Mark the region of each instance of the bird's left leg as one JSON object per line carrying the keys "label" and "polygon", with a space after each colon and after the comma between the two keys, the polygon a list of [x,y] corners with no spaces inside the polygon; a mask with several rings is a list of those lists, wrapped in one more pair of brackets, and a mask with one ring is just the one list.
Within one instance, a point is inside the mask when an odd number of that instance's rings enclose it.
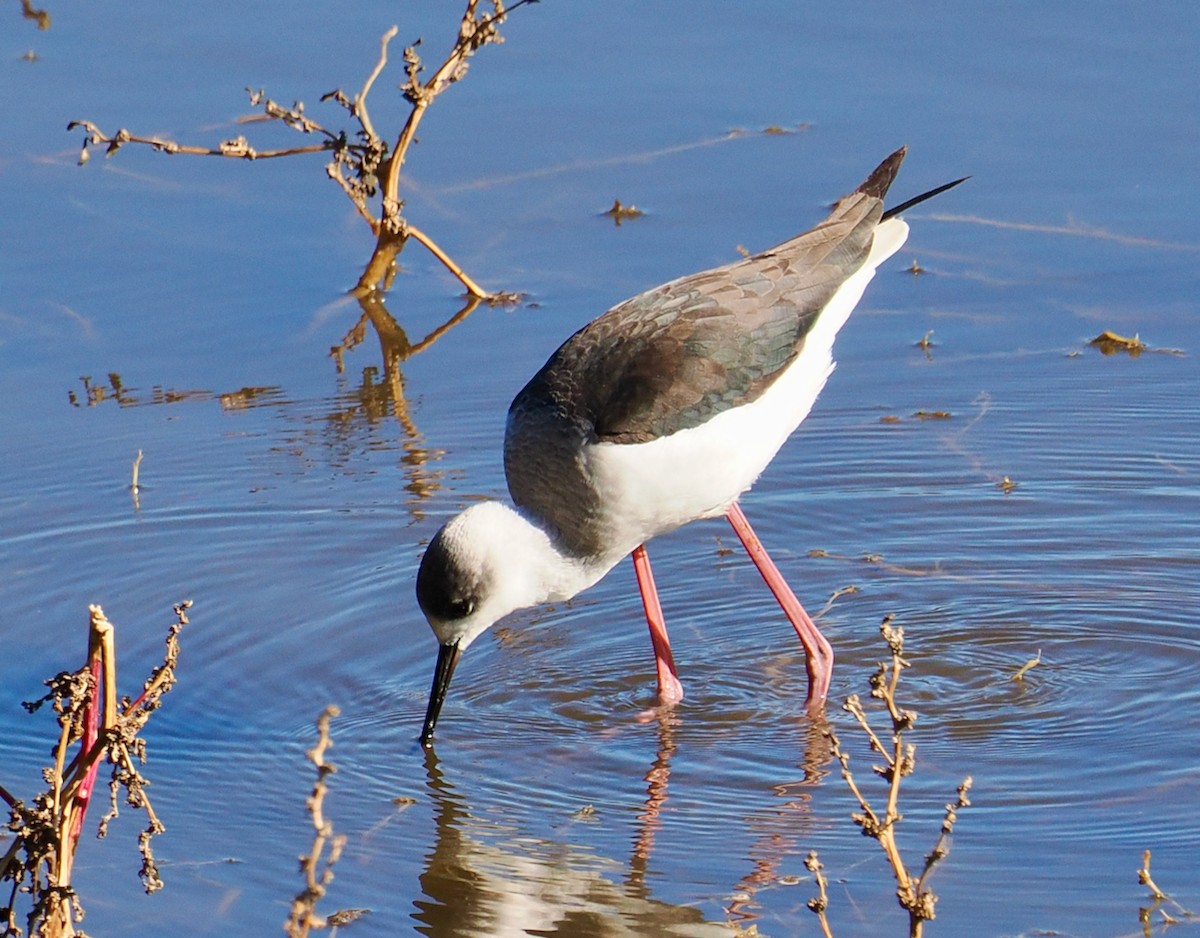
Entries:
{"label": "bird's left leg", "polygon": [[726,515],[747,552],[792,624],[806,652],[806,667],[809,679],[809,691],[806,703],[810,710],[818,710],[823,707],[828,693],[834,656],[832,648],[811,619],[771,559],[749,523],[739,504],[735,500],[726,511]]}
{"label": "bird's left leg", "polygon": [[640,545],[631,553],[655,654],[659,697],[663,703],[674,704],[683,698],[683,688],[677,676],[664,619],[654,582],[649,560],[644,545]]}

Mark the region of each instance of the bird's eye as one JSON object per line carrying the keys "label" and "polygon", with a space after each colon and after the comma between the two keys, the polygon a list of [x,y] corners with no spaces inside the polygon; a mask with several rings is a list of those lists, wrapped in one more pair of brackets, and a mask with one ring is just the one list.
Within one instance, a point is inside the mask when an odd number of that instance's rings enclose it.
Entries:
{"label": "bird's eye", "polygon": [[449,605],[449,610],[453,619],[460,619],[465,618],[472,614],[475,608],[474,602],[468,599],[454,601]]}

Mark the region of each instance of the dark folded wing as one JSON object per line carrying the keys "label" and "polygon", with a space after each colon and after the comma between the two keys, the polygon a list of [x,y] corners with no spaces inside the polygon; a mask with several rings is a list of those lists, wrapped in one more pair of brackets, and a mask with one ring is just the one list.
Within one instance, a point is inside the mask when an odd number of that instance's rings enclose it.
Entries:
{"label": "dark folded wing", "polygon": [[702,424],[723,410],[756,400],[800,351],[805,337],[836,290],[865,262],[882,209],[882,199],[858,190],[838,202],[830,216],[813,229],[766,252],[726,266],[681,278],[620,303],[568,339],[514,400],[511,414],[541,410],[539,422],[552,414],[597,440],[620,443],[643,442]]}

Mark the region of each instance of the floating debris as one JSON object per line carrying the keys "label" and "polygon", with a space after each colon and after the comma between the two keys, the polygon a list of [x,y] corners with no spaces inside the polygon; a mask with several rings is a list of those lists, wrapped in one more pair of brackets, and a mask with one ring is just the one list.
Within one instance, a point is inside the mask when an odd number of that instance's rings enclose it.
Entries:
{"label": "floating debris", "polygon": [[918,261],[914,258],[910,267],[905,271],[915,276],[918,276],[926,272],[924,268],[919,265]]}
{"label": "floating debris", "polygon": [[1092,339],[1089,344],[1098,347],[1103,354],[1110,355],[1123,351],[1136,358],[1141,352],[1145,351],[1147,347],[1136,334],[1131,338],[1120,335],[1109,330],[1105,330],[1100,334]]}
{"label": "floating debris", "polygon": [[644,213],[634,205],[624,205],[619,199],[615,199],[611,208],[601,215],[611,217],[614,221],[615,225],[619,227],[624,220],[642,217]]}
{"label": "floating debris", "polygon": [[952,413],[948,411],[931,411],[919,410],[912,415],[915,419],[922,420],[943,420],[952,418]]}
{"label": "floating debris", "polygon": [[1012,681],[1021,682],[1027,672],[1041,663],[1041,650],[1039,649],[1036,657],[1028,661],[1015,672],[1011,678]]}
{"label": "floating debris", "polygon": [[336,931],[337,927],[346,925],[357,920],[362,917],[371,913],[372,909],[360,908],[353,908],[349,909],[338,910],[326,918],[325,923]]}
{"label": "floating debris", "polygon": [[1018,483],[1014,482],[1006,475],[1002,480],[996,483],[997,488],[1001,489],[1006,495],[1018,486]]}

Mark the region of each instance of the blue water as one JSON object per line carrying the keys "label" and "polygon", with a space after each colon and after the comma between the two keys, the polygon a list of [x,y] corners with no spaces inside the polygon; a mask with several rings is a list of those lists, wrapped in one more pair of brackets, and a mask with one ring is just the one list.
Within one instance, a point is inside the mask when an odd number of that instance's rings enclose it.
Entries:
{"label": "blue water", "polygon": [[[254,9],[52,6],[53,28],[41,34],[10,9],[0,39],[7,133],[0,145],[0,414],[0,786],[32,796],[56,731],[50,716],[22,712],[45,678],[82,661],[88,602],[100,602],[118,628],[122,691],[134,690],[158,658],[173,601],[194,600],[175,689],[147,730],[164,891],[141,896],[133,811],[79,851],[76,878],[91,935],[272,933],[301,885],[294,858],[307,849],[312,721],[327,702],[339,704],[327,814],[349,839],[323,910],[370,908],[353,934],[559,935],[816,933],[803,857],[816,848],[830,875],[830,919],[836,935],[898,934],[904,926],[884,856],[848,819],[855,806],[819,733],[801,713],[806,679],[794,638],[723,522],[695,524],[650,546],[687,698],[674,712],[649,719],[654,671],[629,564],[568,605],[519,614],[471,647],[454,681],[432,759],[415,747],[435,650],[411,591],[423,544],[454,511],[504,491],[500,451],[507,402],[565,336],[612,304],[644,288],[798,233],[898,144],[909,144],[899,198],[968,173],[971,182],[910,214],[911,241],[878,276],[837,342],[838,368],[809,419],[744,501],[748,516],[811,612],[851,584],[820,619],[838,655],[829,713],[865,785],[874,758],[837,701],[859,692],[886,651],[876,627],[891,612],[908,635],[903,697],[917,712],[917,770],[902,789],[901,848],[917,867],[961,778],[974,776],[973,796],[938,875],[936,934],[1138,934],[1136,867],[1150,848],[1158,885],[1197,908],[1200,610],[1197,402],[1200,86],[1193,49],[1200,13],[1190,6],[1044,5],[818,9],[790,4],[543,4],[522,8],[427,115],[406,170],[407,213],[486,287],[523,292],[515,308],[480,308],[403,366],[402,395],[385,380],[380,344],[370,329],[339,370],[329,354],[361,316],[346,294],[371,251],[369,232],[314,158],[246,163],[125,151],[79,168],[71,118],[204,144],[240,134],[286,143],[283,132],[236,124],[248,85],[338,123],[316,100],[334,86],[357,90],[393,21],[403,42],[422,34],[430,65],[456,29],[458,2],[261,5]],[[386,303],[414,344],[460,309],[459,284],[414,244]],[[372,116],[389,137],[403,114],[395,64],[374,89]],[[1142,337],[1149,352],[1104,356],[1087,341],[1104,329]],[[616,197],[647,213],[618,227],[600,215]],[[135,505],[127,486],[138,449],[143,488]],[[1042,660],[1019,684],[1010,675],[1039,652]]]}

